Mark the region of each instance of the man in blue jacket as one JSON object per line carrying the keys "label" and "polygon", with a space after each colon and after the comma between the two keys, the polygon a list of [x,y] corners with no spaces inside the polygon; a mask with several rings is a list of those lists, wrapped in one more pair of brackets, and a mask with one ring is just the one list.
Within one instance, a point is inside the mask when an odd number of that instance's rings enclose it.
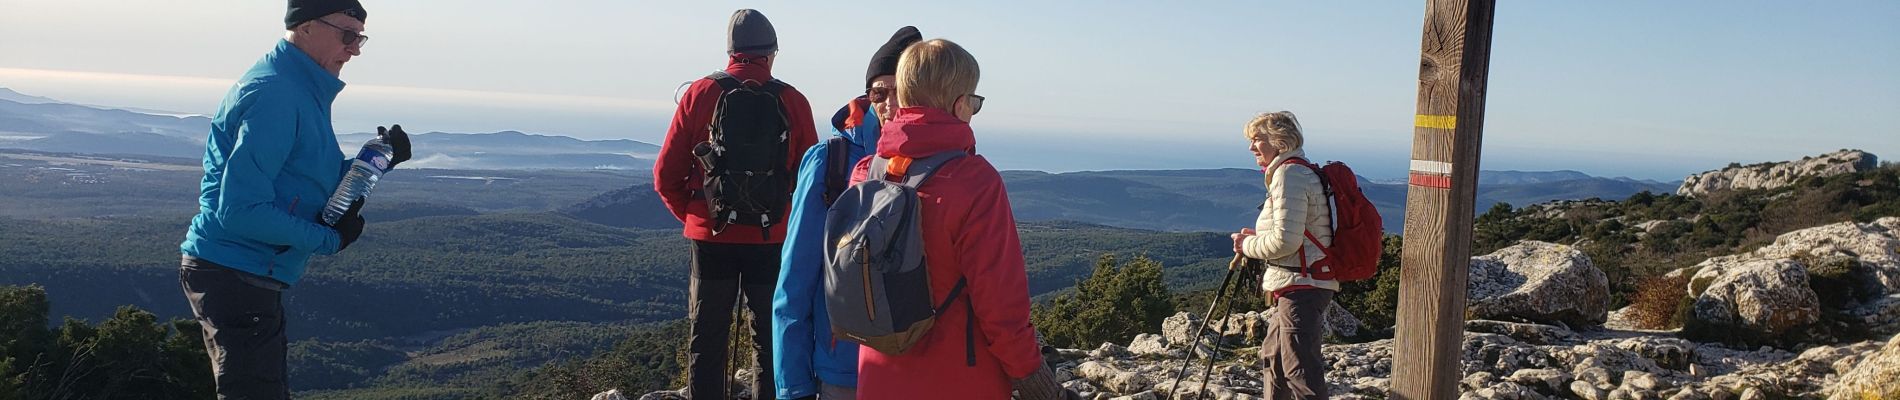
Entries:
{"label": "man in blue jacket", "polygon": [[[331,123],[331,104],[345,84],[337,78],[344,64],[359,53],[367,38],[362,34],[367,13],[356,0],[290,0],[285,20],[287,36],[240,78],[227,94],[212,122],[206,146],[199,212],[192,220],[180,249],[183,254],[180,272],[181,286],[202,329],[220,399],[285,399],[290,395],[285,370],[286,334],[281,291],[297,283],[311,254],[331,255],[350,246],[363,232],[360,200],[332,225],[322,223],[319,215],[351,164],[339,148]],[[389,168],[411,156],[407,135],[397,126],[378,132],[395,150]]]}
{"label": "man in blue jacket", "polygon": [[825,216],[831,202],[844,188],[857,161],[875,153],[881,125],[896,111],[895,76],[899,57],[905,48],[923,38],[916,28],[907,26],[900,29],[875,54],[868,67],[866,94],[855,98],[837,112],[832,119],[834,137],[811,147],[801,161],[783,251],[781,268],[773,301],[773,342],[776,391],[778,399],[856,399],[858,352],[857,343],[836,341],[831,335],[825,300],[823,253],[830,247],[824,244]]}

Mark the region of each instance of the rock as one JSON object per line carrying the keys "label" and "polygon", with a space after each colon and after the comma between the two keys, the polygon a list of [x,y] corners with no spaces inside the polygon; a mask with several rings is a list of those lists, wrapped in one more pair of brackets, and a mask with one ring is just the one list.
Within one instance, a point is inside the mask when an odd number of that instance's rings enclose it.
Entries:
{"label": "rock", "polygon": [[1900,332],[1900,293],[1896,293],[1870,301],[1864,305],[1848,312],[1848,315],[1862,322],[1871,334],[1880,336],[1893,335]]}
{"label": "rock", "polygon": [[1178,358],[1185,354],[1181,349],[1171,349],[1167,340],[1161,335],[1144,333],[1138,335],[1132,340],[1127,348],[1127,351],[1137,356],[1152,356],[1170,358]]}
{"label": "rock", "polygon": [[1137,394],[1111,398],[1111,400],[1160,400],[1153,392],[1142,392]]}
{"label": "rock", "polygon": [[1774,243],[1740,256],[1744,258],[1775,260],[1784,259],[1806,263],[1811,260],[1846,259],[1857,263],[1864,271],[1865,278],[1878,283],[1881,290],[1877,295],[1900,292],[1900,253],[1900,221],[1900,217],[1885,217],[1870,223],[1845,222],[1792,231],[1778,236]]}
{"label": "rock", "polygon": [[1572,377],[1568,372],[1552,369],[1524,369],[1514,372],[1510,377],[1510,381],[1535,389],[1541,392],[1556,393],[1566,390]]}
{"label": "rock", "polygon": [[1606,320],[1609,306],[1609,289],[1607,277],[1581,252],[1569,246],[1533,241],[1524,241],[1488,255],[1473,258],[1469,271],[1467,315],[1469,319],[1522,320],[1580,326],[1600,324]]}
{"label": "rock", "polygon": [[1776,338],[1816,322],[1821,317],[1818,296],[1809,288],[1807,270],[1801,264],[1788,260],[1751,260],[1733,255],[1709,259],[1698,265],[1699,270],[1691,279],[1691,294],[1695,299],[1691,314],[1685,324],[1685,336],[1697,339],[1716,340],[1733,343],[1745,343],[1766,338]]}
{"label": "rock", "polygon": [[1461,381],[1462,387],[1466,390],[1476,390],[1488,387],[1497,381],[1496,375],[1486,371],[1478,371],[1466,375]]}
{"label": "rock", "polygon": [[1090,352],[1089,356],[1093,358],[1103,359],[1110,358],[1123,357],[1131,354],[1125,347],[1112,343],[1105,342],[1097,349]]}
{"label": "rock", "polygon": [[681,389],[677,390],[654,392],[641,396],[638,400],[687,400],[685,389]]}
{"label": "rock", "polygon": [[1739,397],[1739,400],[1767,400],[1770,398],[1766,392],[1754,387],[1751,387],[1744,390]]}
{"label": "rock", "polygon": [[1643,336],[1615,342],[1616,347],[1630,351],[1652,361],[1659,367],[1679,371],[1687,371],[1693,363],[1696,357],[1695,350],[1699,347],[1696,343],[1678,338]]}
{"label": "rock", "polygon": [[1661,385],[1656,379],[1654,375],[1640,371],[1624,371],[1623,380],[1623,386],[1648,391],[1652,391],[1658,389]]}
{"label": "rock", "polygon": [[1548,325],[1484,320],[1471,320],[1465,322],[1465,330],[1469,332],[1477,332],[1501,334],[1526,343],[1541,345],[1550,345],[1575,341],[1579,338],[1574,332],[1561,327]]}
{"label": "rock", "polygon": [[628,400],[618,389],[612,389],[605,392],[599,393],[591,397],[590,400]]}
{"label": "rock", "polygon": [[1709,396],[1691,388],[1687,388],[1681,390],[1665,398],[1668,400],[1710,400]]}
{"label": "rock", "polygon": [[1568,389],[1576,396],[1585,400],[1603,400],[1607,398],[1607,392],[1599,389],[1593,384],[1589,382],[1579,380],[1571,382]]}
{"label": "rock", "polygon": [[1640,400],[1645,398],[1642,394],[1635,390],[1627,388],[1618,388],[1609,391],[1606,398],[1612,400]]}
{"label": "rock", "polygon": [[1463,398],[1516,400],[1525,399],[1540,399],[1543,397],[1522,386],[1511,382],[1499,382],[1489,387],[1465,394],[1470,397],[1460,397]]}
{"label": "rock", "polygon": [[1787,186],[1804,177],[1825,177],[1871,170],[1878,167],[1878,158],[1873,154],[1855,150],[1843,150],[1797,161],[1732,167],[1698,174],[1687,177],[1677,191],[1679,195],[1694,197],[1722,191],[1746,189],[1769,189]]}
{"label": "rock", "polygon": [[1336,302],[1332,302],[1325,315],[1327,334],[1339,338],[1348,338],[1358,336],[1362,327],[1362,322],[1347,310]]}
{"label": "rock", "polygon": [[1119,393],[1132,393],[1146,390],[1152,385],[1152,381],[1147,377],[1132,371],[1126,371],[1115,367],[1109,364],[1097,361],[1089,361],[1083,363],[1076,368],[1076,375],[1088,380],[1107,390]]}
{"label": "rock", "polygon": [[1184,311],[1164,319],[1162,327],[1162,335],[1168,343],[1188,343],[1192,341],[1190,337],[1201,324],[1202,316]]}
{"label": "rock", "polygon": [[1900,336],[1895,336],[1877,353],[1863,360],[1855,367],[1841,378],[1829,398],[1833,400],[1877,399],[1891,399],[1900,398]]}
{"label": "rock", "polygon": [[1576,378],[1580,381],[1588,382],[1594,385],[1613,385],[1612,379],[1610,373],[1607,369],[1600,367],[1587,367],[1576,373]]}

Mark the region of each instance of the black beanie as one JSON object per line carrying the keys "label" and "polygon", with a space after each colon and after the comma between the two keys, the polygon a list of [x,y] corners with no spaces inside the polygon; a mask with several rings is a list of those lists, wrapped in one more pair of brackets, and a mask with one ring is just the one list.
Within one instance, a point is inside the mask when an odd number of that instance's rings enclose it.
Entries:
{"label": "black beanie", "polygon": [[304,22],[332,14],[342,12],[360,21],[366,22],[367,13],[358,0],[289,0],[285,19],[286,29],[291,29]]}
{"label": "black beanie", "polygon": [[922,40],[920,32],[913,26],[905,26],[896,31],[893,35],[883,46],[879,48],[870,61],[865,80],[867,90],[875,78],[879,76],[896,74],[899,61],[904,50],[910,45]]}
{"label": "black beanie", "polygon": [[729,23],[729,31],[728,52],[760,56],[768,55],[778,50],[775,30],[770,21],[760,12],[750,9],[741,9],[734,12]]}

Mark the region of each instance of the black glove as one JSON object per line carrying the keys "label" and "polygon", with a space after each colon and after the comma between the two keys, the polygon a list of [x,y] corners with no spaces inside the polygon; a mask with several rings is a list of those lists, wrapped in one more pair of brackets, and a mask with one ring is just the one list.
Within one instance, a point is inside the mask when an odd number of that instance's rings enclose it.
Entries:
{"label": "black glove", "polygon": [[337,252],[341,252],[348,247],[360,237],[366,223],[360,212],[364,204],[364,199],[360,198],[355,200],[343,215],[339,217],[335,224],[329,226],[338,233],[340,240]]}
{"label": "black glove", "polygon": [[390,161],[390,168],[393,169],[400,163],[411,159],[412,155],[411,148],[411,144],[408,135],[404,132],[398,123],[386,129],[380,126],[377,129],[377,136],[382,139],[384,143],[390,145],[394,151],[394,155]]}

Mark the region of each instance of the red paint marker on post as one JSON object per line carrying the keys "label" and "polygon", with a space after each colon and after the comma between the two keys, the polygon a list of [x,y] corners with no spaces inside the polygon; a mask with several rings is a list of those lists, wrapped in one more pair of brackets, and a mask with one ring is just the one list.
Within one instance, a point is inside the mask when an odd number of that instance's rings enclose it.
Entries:
{"label": "red paint marker on post", "polygon": [[1444,189],[1448,189],[1452,186],[1450,177],[1452,165],[1445,162],[1422,160],[1411,160],[1408,181],[1409,185]]}

